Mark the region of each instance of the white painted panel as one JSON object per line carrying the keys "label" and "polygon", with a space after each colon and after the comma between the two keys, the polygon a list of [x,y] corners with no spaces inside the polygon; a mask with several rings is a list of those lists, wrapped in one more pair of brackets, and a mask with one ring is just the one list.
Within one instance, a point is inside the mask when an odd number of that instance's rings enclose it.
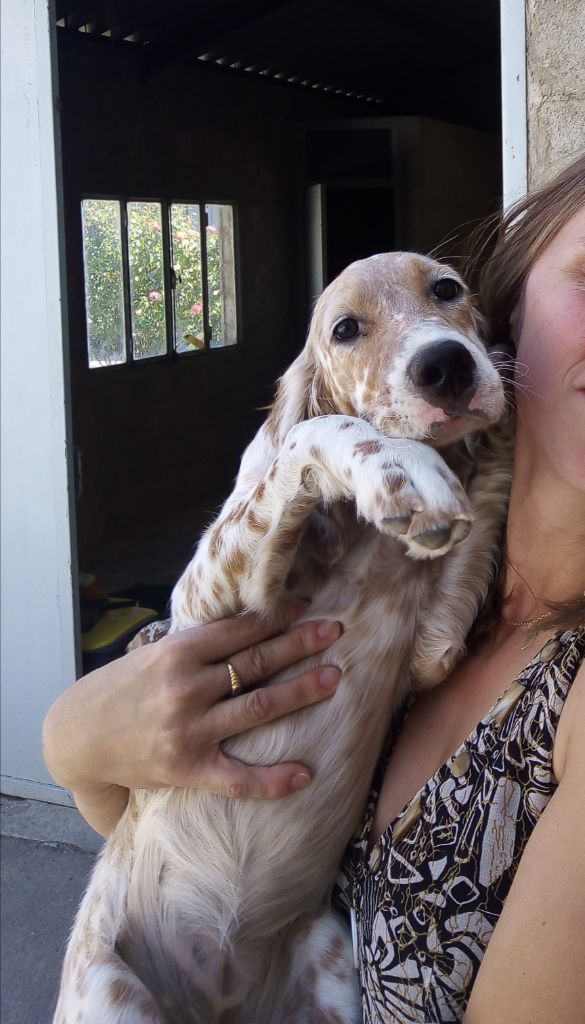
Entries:
{"label": "white painted panel", "polygon": [[64,799],[52,784],[42,760],[41,729],[44,714],[54,699],[76,676],[74,594],[67,452],[67,416],[62,313],[63,296],[60,251],[58,169],[56,165],[52,39],[53,14],[46,0],[2,0],[1,62],[2,66],[2,314],[2,552],[1,575],[2,679],[2,773],[11,792],[32,794],[36,786],[45,799]]}
{"label": "white painted panel", "polygon": [[526,194],[528,178],[527,143],[526,51],[526,23],[525,0],[501,0],[500,20],[501,24],[501,68],[502,114],[503,177],[504,209]]}
{"label": "white painted panel", "polygon": [[325,214],[325,187],[319,183],[308,188],[308,253],[309,297],[312,303],[323,291],[326,277],[325,254],[325,241],[326,233]]}

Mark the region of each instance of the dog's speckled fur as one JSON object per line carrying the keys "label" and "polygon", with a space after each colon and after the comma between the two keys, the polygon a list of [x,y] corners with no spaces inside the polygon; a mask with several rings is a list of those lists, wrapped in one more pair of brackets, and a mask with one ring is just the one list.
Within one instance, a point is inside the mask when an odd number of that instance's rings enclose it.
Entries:
{"label": "dog's speckled fur", "polygon": [[[55,1024],[218,1024],[354,1024],[361,1015],[346,932],[326,903],[345,846],[358,823],[390,717],[410,684],[432,685],[445,675],[459,653],[486,589],[505,507],[508,475],[490,449],[477,444],[473,467],[459,470],[457,441],[482,424],[494,423],[504,410],[502,388],[479,337],[477,319],[465,291],[453,302],[439,302],[430,288],[438,278],[458,276],[445,266],[412,254],[383,254],[350,266],[317,302],[306,347],[281,380],[271,414],[245,454],[234,490],[173,592],[173,631],[248,608],[268,614],[290,593],[312,598],[308,616],[341,619],[345,633],[329,650],[306,664],[338,664],[343,678],[334,698],[232,740],[224,746],[234,756],[259,765],[294,759],[311,765],[315,781],[305,790],[279,801],[236,801],[184,789],[132,793],[128,807],[99,860],[80,909],[66,957]],[[477,387],[458,420],[426,401],[409,380],[408,362],[421,348],[447,336],[459,341],[475,360]],[[334,325],[349,315],[360,324],[360,336],[349,344],[332,339]],[[265,695],[260,688],[249,697],[261,713]],[[443,537],[442,545],[429,550],[427,537]]]}

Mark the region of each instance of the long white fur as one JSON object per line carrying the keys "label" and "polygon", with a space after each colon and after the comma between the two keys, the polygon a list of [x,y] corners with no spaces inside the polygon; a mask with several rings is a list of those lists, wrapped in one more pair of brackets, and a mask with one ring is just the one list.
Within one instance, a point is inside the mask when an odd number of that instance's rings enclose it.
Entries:
{"label": "long white fur", "polygon": [[[430,426],[447,418],[411,390],[406,371],[410,352],[446,334],[459,336],[476,361],[478,385],[473,399],[488,422],[497,420],[503,408],[502,389],[479,338],[472,309],[435,309],[420,281],[455,272],[417,255],[388,254],[354,265],[320,298],[306,347],[282,380],[273,412],[244,455],[235,488],[176,587],[173,597],[173,630],[251,607],[268,615],[292,592],[313,598],[307,617],[341,619],[345,633],[326,653],[280,675],[280,679],[322,662],[340,666],[343,680],[333,699],[229,741],[224,747],[230,754],[255,765],[295,759],[311,765],[315,782],[306,789],[281,801],[237,801],[183,789],[132,793],[128,807],[99,860],[80,909],[67,951],[55,1024],[228,1024],[308,1024],[313,1021],[355,1024],[361,1018],[346,931],[327,908],[329,892],[344,849],[361,816],[390,717],[411,682],[434,686],[463,650],[465,638],[486,591],[505,506],[508,472],[491,448],[479,446],[467,492],[439,453],[424,441]],[[331,321],[364,299],[378,370],[372,376],[366,356],[349,360],[330,343]],[[448,524],[452,534],[439,549],[430,550],[416,537]],[[265,693],[260,688],[249,698],[262,714]],[[324,543],[315,545],[307,525],[312,517]],[[408,531],[398,536],[395,521],[411,515]]]}

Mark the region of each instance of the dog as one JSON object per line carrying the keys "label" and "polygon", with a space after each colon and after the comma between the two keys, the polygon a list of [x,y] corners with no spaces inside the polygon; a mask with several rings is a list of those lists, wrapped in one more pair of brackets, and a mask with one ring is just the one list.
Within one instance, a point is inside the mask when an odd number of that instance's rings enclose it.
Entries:
{"label": "dog", "polygon": [[[390,252],[351,264],[316,302],[306,345],[278,383],[275,401],[263,426],[245,452],[235,487],[173,591],[171,632],[251,608],[270,618],[282,600],[300,596],[312,602],[303,617],[341,620],[345,632],[326,652],[279,675],[283,679],[322,662],[340,667],[343,676],[333,698],[232,739],[223,746],[230,755],[256,765],[296,759],[310,766],[315,779],[308,788],[277,802],[234,800],[186,789],[132,792],[125,812],[100,857],[81,906],[66,955],[55,1024],[264,1024],[355,1023],[361,1019],[358,987],[346,925],[328,904],[344,848],[358,825],[391,716],[410,688],[437,685],[464,650],[466,636],[486,593],[503,522],[509,477],[492,445],[479,443],[472,458],[463,439],[498,422],[506,406],[502,383],[482,341],[482,326],[463,281],[452,268],[421,255]],[[261,714],[267,693],[260,687],[250,697]]]}

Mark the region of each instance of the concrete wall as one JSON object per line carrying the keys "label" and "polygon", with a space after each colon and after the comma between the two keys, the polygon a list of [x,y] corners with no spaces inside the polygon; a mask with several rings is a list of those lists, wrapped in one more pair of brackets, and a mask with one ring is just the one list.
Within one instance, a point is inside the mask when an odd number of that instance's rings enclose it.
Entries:
{"label": "concrete wall", "polygon": [[530,188],[537,187],[568,163],[585,148],[585,3],[581,0],[526,0],[527,32],[528,167]]}

